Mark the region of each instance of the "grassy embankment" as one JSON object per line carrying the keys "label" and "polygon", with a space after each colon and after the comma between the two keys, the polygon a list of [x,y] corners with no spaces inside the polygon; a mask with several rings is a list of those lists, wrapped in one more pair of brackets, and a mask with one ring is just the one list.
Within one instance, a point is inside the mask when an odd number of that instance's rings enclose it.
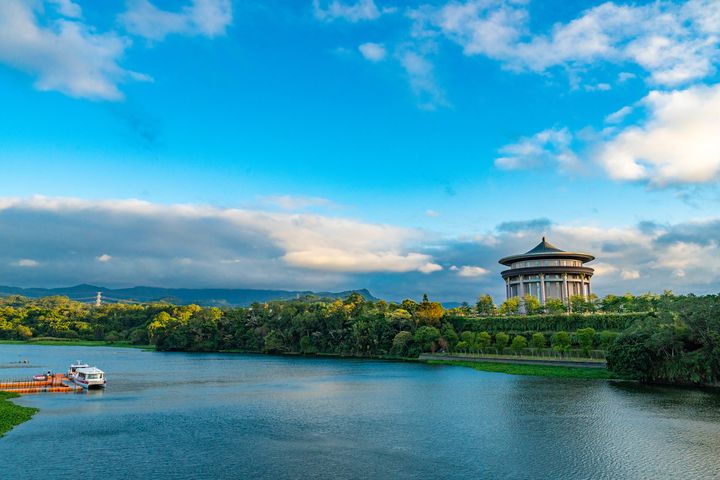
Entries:
{"label": "grassy embankment", "polygon": [[118,341],[112,342],[108,341],[82,340],[66,339],[51,337],[39,337],[27,340],[0,340],[0,345],[8,344],[11,345],[40,345],[63,346],[77,346],[100,347],[117,347],[126,348],[155,349],[154,345],[139,345],[124,341]]}
{"label": "grassy embankment", "polygon": [[617,377],[607,370],[598,368],[568,367],[564,366],[544,365],[511,364],[503,363],[465,361],[443,360],[429,360],[425,362],[431,364],[461,366],[483,371],[503,373],[517,375],[540,376],[544,377],[563,378],[602,379],[612,379]]}
{"label": "grassy embankment", "polygon": [[20,396],[16,393],[0,392],[0,437],[17,425],[27,421],[37,412],[37,409],[18,405],[9,400]]}

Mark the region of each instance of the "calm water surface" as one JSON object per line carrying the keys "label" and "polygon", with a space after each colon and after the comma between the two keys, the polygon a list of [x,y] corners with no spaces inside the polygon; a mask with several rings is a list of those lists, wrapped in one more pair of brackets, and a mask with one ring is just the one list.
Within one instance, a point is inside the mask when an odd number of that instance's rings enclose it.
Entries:
{"label": "calm water surface", "polygon": [[[24,396],[18,403],[42,409],[38,415],[0,439],[1,477],[10,479],[67,478],[77,479],[322,478],[649,478],[720,478],[720,394],[703,391],[645,387],[602,381],[548,379],[479,372],[466,368],[358,360],[316,359],[224,354],[157,353],[130,349],[0,345],[0,378],[15,377],[50,369],[62,371],[77,358],[100,367],[108,373],[109,385],[106,391],[86,394],[48,394]],[[21,369],[8,364],[28,358],[37,369]]]}

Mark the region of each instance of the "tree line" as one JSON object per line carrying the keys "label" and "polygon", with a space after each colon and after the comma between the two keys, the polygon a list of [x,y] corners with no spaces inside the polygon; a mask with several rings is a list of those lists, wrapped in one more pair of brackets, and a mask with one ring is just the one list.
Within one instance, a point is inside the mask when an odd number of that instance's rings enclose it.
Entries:
{"label": "tree line", "polygon": [[596,349],[606,350],[609,368],[624,376],[650,382],[691,383],[717,383],[720,370],[720,296],[676,296],[667,291],[663,295],[611,296],[582,302],[593,305],[584,311],[521,314],[495,306],[483,294],[475,305],[446,309],[425,297],[419,302],[407,299],[401,302],[369,301],[355,292],[343,300],[326,300],[315,297],[255,304],[248,307],[226,308],[172,305],[164,303],[141,305],[114,304],[96,307],[72,301],[64,297],[33,299],[16,296],[0,298],[0,338],[25,340],[40,337],[127,342],[153,345],[159,350],[206,351],[246,351],[272,353],[286,353],[416,357],[423,352],[480,352],[492,347],[498,352],[550,349],[564,354],[575,348],[585,352]]}

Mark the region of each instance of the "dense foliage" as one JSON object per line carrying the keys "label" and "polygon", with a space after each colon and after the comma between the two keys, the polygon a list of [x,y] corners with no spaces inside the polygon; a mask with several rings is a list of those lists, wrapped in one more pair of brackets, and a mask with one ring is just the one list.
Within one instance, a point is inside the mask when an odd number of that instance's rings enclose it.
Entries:
{"label": "dense foliage", "polygon": [[[368,301],[356,293],[343,300],[325,300],[314,298],[264,303],[242,308],[204,308],[196,305],[178,306],[167,304],[130,305],[118,304],[96,307],[71,301],[64,297],[49,297],[33,300],[16,296],[0,298],[0,339],[25,340],[46,337],[83,340],[120,341],[153,345],[160,350],[208,351],[229,350],[253,352],[415,357],[424,352],[492,353],[538,355],[602,356],[607,350],[609,367],[618,374],[646,381],[682,383],[717,383],[720,370],[719,296],[674,296],[668,292],[662,295],[610,296],[592,302],[583,314],[576,302],[575,313],[560,312],[531,315],[501,314],[489,296],[482,296],[474,308],[467,305],[448,310],[425,297],[421,302],[406,300],[402,302]],[[512,302],[504,310],[512,312],[516,304]]]}
{"label": "dense foliage", "polygon": [[37,412],[36,408],[20,406],[8,400],[19,396],[17,393],[0,392],[0,437],[14,427],[28,420]]}
{"label": "dense foliage", "polygon": [[720,294],[701,297],[690,296],[684,297],[665,297],[655,315],[645,320],[638,322],[622,333],[608,349],[608,367],[619,374],[644,381],[679,384],[720,384]]}

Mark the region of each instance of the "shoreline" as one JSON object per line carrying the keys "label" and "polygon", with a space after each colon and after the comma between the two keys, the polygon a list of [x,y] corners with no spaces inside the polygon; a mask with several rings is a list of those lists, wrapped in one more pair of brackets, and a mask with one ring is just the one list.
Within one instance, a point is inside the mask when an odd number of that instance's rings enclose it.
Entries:
{"label": "shoreline", "polygon": [[20,394],[7,392],[0,392],[0,438],[15,427],[30,420],[39,410],[35,408],[18,405],[11,400],[14,398],[19,398]]}
{"label": "shoreline", "polygon": [[[606,369],[595,366],[578,365],[574,366],[553,364],[549,362],[538,362],[530,364],[509,363],[506,361],[491,359],[472,360],[431,358],[421,356],[417,358],[403,357],[389,355],[385,356],[366,356],[348,355],[333,353],[319,353],[307,355],[297,352],[275,353],[271,354],[255,351],[229,350],[222,350],[202,352],[182,350],[177,352],[188,353],[218,353],[264,355],[274,355],[286,357],[327,358],[408,362],[430,365],[442,365],[468,367],[476,370],[513,375],[534,376],[552,378],[611,379],[619,379]],[[39,339],[35,341],[7,340],[0,340],[0,345],[27,345],[101,347],[134,348],[149,351],[158,351],[153,345],[137,345],[126,342],[112,342],[87,340]]]}
{"label": "shoreline", "polygon": [[571,366],[511,363],[503,363],[488,361],[437,360],[429,359],[422,362],[432,365],[444,365],[470,368],[481,371],[509,374],[509,375],[532,376],[550,378],[565,378],[584,379],[607,380],[620,380],[622,379],[606,369],[580,366]]}
{"label": "shoreline", "polygon": [[0,340],[0,345],[30,345],[53,346],[71,346],[94,347],[105,347],[128,348],[133,348],[147,350],[156,350],[153,345],[139,345],[128,342],[112,342],[101,340],[83,340],[39,338],[38,340],[31,340],[27,341],[21,340]]}

